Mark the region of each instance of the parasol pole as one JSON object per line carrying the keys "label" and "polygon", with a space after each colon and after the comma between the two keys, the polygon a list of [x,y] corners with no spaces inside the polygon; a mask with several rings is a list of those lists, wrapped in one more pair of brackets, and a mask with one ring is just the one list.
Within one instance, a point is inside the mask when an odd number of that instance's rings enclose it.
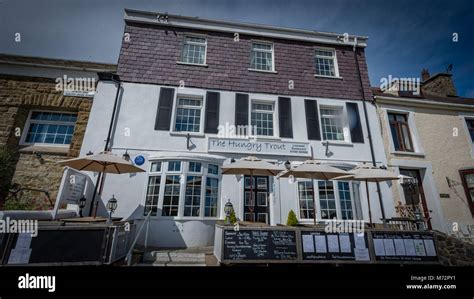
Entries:
{"label": "parasol pole", "polygon": [[369,220],[371,226],[372,228],[372,217],[371,213],[370,200],[368,184],[368,180],[367,179],[365,180],[366,186],[367,198],[368,204]]}
{"label": "parasol pole", "polygon": [[253,171],[254,170],[250,169],[250,198],[251,216],[253,220],[254,223],[255,221],[254,209],[253,194]]}
{"label": "parasol pole", "polygon": [[[98,191],[99,199],[95,202],[97,202],[94,208],[94,212],[93,216],[94,220],[96,217],[98,206],[99,201],[102,194],[105,175],[106,167],[106,163],[104,163],[103,166],[103,171],[99,174],[100,176],[100,184],[99,193]],[[94,204],[93,202],[92,204]],[[94,194],[95,196],[95,193]]]}
{"label": "parasol pole", "polygon": [[314,180],[312,177],[311,181],[312,183],[312,187],[313,203],[313,211],[314,215],[313,216],[314,224],[316,227],[316,206],[315,191],[315,187]]}

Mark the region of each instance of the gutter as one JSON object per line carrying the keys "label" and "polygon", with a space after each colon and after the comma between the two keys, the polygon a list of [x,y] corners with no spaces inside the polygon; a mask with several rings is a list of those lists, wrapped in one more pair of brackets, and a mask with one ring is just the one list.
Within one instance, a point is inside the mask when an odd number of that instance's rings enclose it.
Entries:
{"label": "gutter", "polygon": [[[99,81],[111,81],[118,84],[116,93],[114,103],[112,114],[110,120],[109,128],[108,132],[105,146],[103,151],[108,151],[111,139],[113,125],[115,121],[119,95],[122,85],[122,83],[118,75],[110,73],[98,73]],[[90,216],[93,212],[93,217],[95,218],[97,211],[98,206],[98,202],[95,202],[96,195],[99,187],[99,181],[100,185],[99,193],[102,194],[102,188],[104,183],[105,173],[100,172],[96,180],[96,181],[89,211]]]}
{"label": "gutter", "polygon": [[[347,42],[341,42],[342,34],[301,29],[289,28],[250,23],[236,22],[194,17],[175,15],[159,12],[152,12],[129,9],[125,9],[124,16],[125,21],[148,24],[153,24],[163,26],[205,30],[208,31],[245,34],[250,35],[284,39],[289,40],[296,40],[314,42],[326,44],[352,46],[356,43],[356,40],[362,41],[356,46],[361,47],[366,47],[367,36],[360,36],[350,35]],[[158,17],[167,16],[164,20]]]}
{"label": "gutter", "polygon": [[26,62],[15,62],[3,60],[0,60],[0,64],[11,65],[26,66],[30,67],[47,68],[59,69],[74,70],[79,71],[96,72],[104,72],[109,71],[113,68],[116,69],[116,65],[111,65],[111,69],[105,69],[81,67],[65,66],[56,65],[48,64],[30,63]]}
{"label": "gutter", "polygon": [[418,107],[426,107],[426,106],[437,109],[450,110],[470,110],[474,111],[474,104],[472,105],[452,103],[440,102],[423,100],[411,98],[400,98],[396,97],[378,96],[374,96],[374,101],[389,104],[398,104],[411,106]]}

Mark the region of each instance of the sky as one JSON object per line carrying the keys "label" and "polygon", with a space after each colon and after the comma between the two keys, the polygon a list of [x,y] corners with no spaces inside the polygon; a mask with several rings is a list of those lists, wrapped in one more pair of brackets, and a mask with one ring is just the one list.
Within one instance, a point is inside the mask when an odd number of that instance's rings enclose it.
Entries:
{"label": "sky", "polygon": [[[277,26],[369,36],[366,52],[370,78],[372,86],[379,86],[382,78],[394,77],[405,78],[420,77],[421,69],[426,68],[433,74],[446,71],[448,65],[453,64],[453,78],[459,96],[474,97],[474,1],[449,0],[445,1],[437,0],[424,1],[408,0],[230,0],[157,0],[153,1],[129,0],[0,0],[0,53],[112,63],[117,63],[124,27],[123,12],[126,8],[208,18],[273,25]],[[21,42],[14,41],[20,32]],[[457,33],[457,42],[452,40]]]}

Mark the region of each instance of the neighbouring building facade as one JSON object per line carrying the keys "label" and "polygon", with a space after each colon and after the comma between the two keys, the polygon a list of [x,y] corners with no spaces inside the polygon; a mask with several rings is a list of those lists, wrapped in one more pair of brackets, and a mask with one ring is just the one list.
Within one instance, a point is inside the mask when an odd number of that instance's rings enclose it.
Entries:
{"label": "neighbouring building facade", "polygon": [[423,70],[420,88],[415,91],[402,89],[399,81],[383,91],[378,88],[373,89],[375,101],[381,122],[383,139],[388,160],[388,166],[401,174],[410,176],[416,179],[415,188],[409,188],[398,183],[392,188],[399,216],[407,216],[413,208],[421,210],[428,227],[452,234],[469,234],[468,226],[474,226],[474,99],[457,97],[451,74],[442,72],[431,77],[427,70]]}
{"label": "neighbouring building facade", "polygon": [[98,72],[110,72],[116,69],[115,65],[76,61],[52,59],[1,54],[0,59],[0,148],[2,152],[2,170],[0,174],[0,207],[4,204],[10,187],[19,192],[16,197],[28,200],[31,209],[51,209],[56,197],[64,168],[55,162],[71,157],[77,157],[79,154],[92,103]]}
{"label": "neighbouring building facade", "polygon": [[[367,120],[373,137],[374,158],[378,166],[387,165],[377,114],[372,98],[364,52],[367,38],[358,36],[354,54],[354,35],[344,41],[341,35],[305,30],[293,29],[126,10],[124,35],[117,71],[122,83],[99,81],[80,154],[103,151],[111,116],[114,120],[109,150],[119,155],[127,153],[134,162],[147,172],[130,175],[106,175],[99,211],[105,213],[104,207],[111,196],[118,199],[118,207],[114,215],[140,223],[151,210],[148,245],[163,247],[212,246],[216,221],[224,218],[223,207],[228,201],[232,203],[238,219],[272,225],[285,224],[290,210],[294,210],[300,223],[312,223],[315,216],[318,221],[335,218],[368,220],[368,208],[365,190],[358,182],[347,182],[276,179],[272,177],[255,177],[252,190],[256,202],[249,208],[250,178],[238,175],[222,175],[221,166],[250,154],[282,166],[288,161],[294,165],[311,158],[344,169],[350,169],[362,162],[372,163]],[[392,194],[387,183],[382,183],[381,192],[386,218],[395,215]],[[381,223],[381,211],[376,185],[370,184],[372,215],[374,222]],[[120,88],[115,116],[113,115],[116,89]],[[313,187],[316,195],[316,215],[313,215]],[[363,102],[364,97],[367,101],[366,116]],[[356,60],[359,64],[360,78],[357,69]]]}

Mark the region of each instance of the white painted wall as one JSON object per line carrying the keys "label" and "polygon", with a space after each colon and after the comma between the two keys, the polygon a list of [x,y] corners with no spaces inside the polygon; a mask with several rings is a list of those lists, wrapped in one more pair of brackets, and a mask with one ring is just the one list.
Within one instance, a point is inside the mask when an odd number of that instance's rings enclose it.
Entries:
{"label": "white painted wall", "polygon": [[[142,167],[148,169],[149,158],[174,155],[189,157],[197,155],[211,159],[225,159],[227,164],[232,156],[237,159],[240,155],[226,154],[208,154],[207,149],[207,138],[216,134],[192,134],[191,139],[196,148],[190,150],[186,150],[186,136],[163,131],[154,130],[160,87],[155,85],[124,83],[118,113],[117,123],[113,134],[112,151],[122,156],[126,149],[133,159],[137,155],[142,154],[148,159]],[[304,99],[312,99],[307,97],[292,97],[293,139],[285,140],[296,142],[309,142],[313,150],[314,158],[329,163],[357,165],[362,162],[371,162],[370,150],[362,103],[358,102],[362,126],[367,141],[363,144],[353,144],[349,142],[330,143],[329,149],[333,154],[329,157],[325,156],[326,148],[322,145],[322,141],[307,141]],[[214,226],[215,220],[194,220],[154,216],[150,226],[148,244],[152,246],[171,247],[181,247],[208,246],[213,244]],[[102,207],[108,200],[113,194],[118,200],[118,209],[114,215],[141,222],[147,182],[147,173],[137,174],[107,175],[102,198]],[[105,143],[116,91],[116,85],[108,82],[99,82],[81,151],[81,156],[90,151],[96,153],[102,151]],[[286,178],[275,182],[271,199],[271,224],[286,223],[288,211],[292,209],[299,214],[296,199],[296,184],[288,184]],[[227,175],[222,177],[221,188],[220,215],[223,219],[223,207],[228,199],[232,202],[238,218],[243,218],[243,180],[241,176]],[[367,108],[373,136],[377,165],[387,165],[376,111],[374,105],[368,104]],[[220,124],[234,123],[235,107],[235,92],[220,91]],[[375,184],[370,184],[370,193],[372,212],[374,222],[380,222],[381,213]],[[386,215],[391,215],[394,209],[392,195],[387,184],[381,184]],[[301,158],[267,155],[258,157],[283,163],[287,160],[294,161],[303,161],[307,158]],[[190,88],[176,90],[175,94],[184,94],[201,95],[205,99],[206,90]],[[316,98],[319,105],[342,105],[345,109],[345,100]],[[361,184],[361,199],[364,217],[368,221],[368,212],[365,187]],[[277,100],[278,96],[272,95],[250,94],[250,99],[258,99]],[[98,212],[106,213],[103,208]]]}

